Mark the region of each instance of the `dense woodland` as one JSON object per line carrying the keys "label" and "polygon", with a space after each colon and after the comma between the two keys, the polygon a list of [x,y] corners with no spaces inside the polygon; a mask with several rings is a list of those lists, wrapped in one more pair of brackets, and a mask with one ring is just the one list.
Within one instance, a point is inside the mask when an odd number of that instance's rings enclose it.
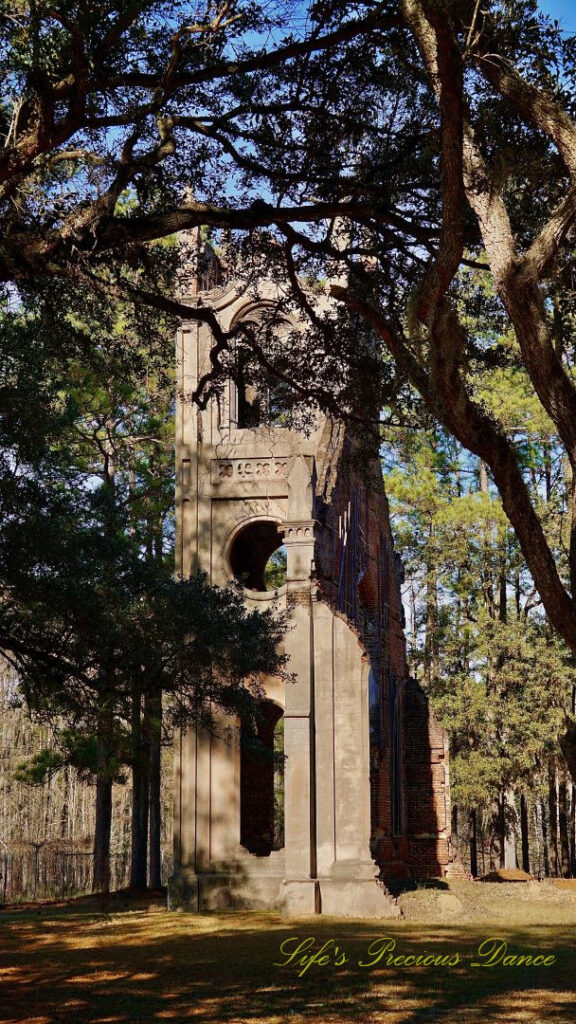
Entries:
{"label": "dense woodland", "polygon": [[[573,833],[576,738],[572,675],[576,646],[576,414],[574,311],[576,192],[576,40],[539,13],[535,0],[391,0],[197,4],[186,0],[9,1],[0,12],[0,347],[0,651],[20,680],[15,698],[52,739],[20,773],[37,785],[73,770],[93,784],[95,804],[95,888],[109,885],[113,795],[126,775],[131,779],[131,881],[138,886],[159,882],[161,746],[173,723],[208,716],[218,702],[244,717],[253,714],[258,671],[283,670],[276,653],[282,622],[244,612],[239,595],[171,576],[171,427],[173,330],[181,317],[209,324],[214,340],[209,366],[190,402],[205,404],[239,368],[237,346],[243,347],[242,374],[281,388],[294,416],[311,403],[353,422],[372,454],[383,446],[397,531],[408,556],[408,597],[412,610],[411,665],[451,733],[460,832],[476,829],[476,849],[495,864],[505,853],[505,824],[515,808],[525,840],[521,859],[566,873]],[[208,228],[231,273],[243,273],[247,292],[264,272],[280,282],[286,296],[271,316],[296,308],[307,329],[276,342],[267,328],[222,331],[208,307],[178,298],[176,232]],[[204,279],[195,246],[185,255],[189,274]]]}
{"label": "dense woodland", "polygon": [[[483,463],[473,458],[441,430],[414,431],[389,431],[383,454],[394,532],[405,563],[405,599],[410,674],[419,679],[450,738],[453,833],[462,859],[476,877],[501,866],[520,867],[539,876],[572,876],[575,871],[575,789],[562,748],[568,718],[573,714],[576,691],[576,668],[571,653],[551,629],[517,543]],[[526,404],[518,395],[518,381],[510,380],[492,395],[492,401],[507,403],[510,429],[523,434],[535,492],[550,506],[547,527],[560,553],[564,523],[562,464],[551,450],[548,435],[540,436],[542,425],[533,422]]]}
{"label": "dense woodland", "polygon": [[[57,746],[53,728],[48,724],[35,723],[18,702],[17,679],[7,668],[0,679],[0,712],[2,719],[0,738],[0,904],[24,900],[52,898],[90,891],[93,883],[93,850],[95,819],[95,789],[92,781],[70,764],[49,775],[41,782],[31,785],[25,767],[34,755]],[[111,887],[126,888],[130,878],[131,826],[131,789],[128,774],[125,781],[114,785],[111,842]],[[167,776],[164,768],[161,855],[164,879],[169,872],[171,864],[171,818],[170,814],[171,772]]]}

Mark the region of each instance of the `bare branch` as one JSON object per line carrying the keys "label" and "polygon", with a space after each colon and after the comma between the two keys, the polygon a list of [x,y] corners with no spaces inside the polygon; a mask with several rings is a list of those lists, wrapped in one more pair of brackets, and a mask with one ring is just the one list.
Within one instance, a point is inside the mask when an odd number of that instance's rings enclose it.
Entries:
{"label": "bare branch", "polygon": [[[181,71],[170,78],[171,88],[202,84],[235,75],[240,75],[256,71],[263,71],[277,67],[292,59],[313,53],[352,39],[359,35],[368,33],[378,28],[382,29],[401,26],[401,22],[399,18],[384,16],[378,9],[364,19],[346,22],[337,29],[322,36],[316,36],[249,57],[243,60],[219,62],[190,72]],[[140,87],[153,89],[162,85],[162,76],[146,72],[127,72],[112,78],[106,83],[94,82],[108,88],[116,86]]]}

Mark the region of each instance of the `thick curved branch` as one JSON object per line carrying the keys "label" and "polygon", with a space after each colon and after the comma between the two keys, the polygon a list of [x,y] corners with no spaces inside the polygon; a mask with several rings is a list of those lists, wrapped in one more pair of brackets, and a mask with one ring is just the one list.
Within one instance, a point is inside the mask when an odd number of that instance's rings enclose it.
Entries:
{"label": "thick curved branch", "polygon": [[542,299],[535,276],[527,272],[527,263],[517,256],[508,215],[502,199],[491,184],[487,169],[475,141],[472,129],[467,124],[464,139],[464,162],[467,197],[478,218],[486,250],[497,288],[513,324],[525,364],[539,398],[547,412],[557,427],[572,464],[576,464],[576,391],[553,346]]}
{"label": "thick curved branch", "polygon": [[382,338],[391,354],[406,373],[436,418],[469,450],[480,457],[490,466],[506,513],[515,530],[527,564],[535,580],[552,624],[564,638],[572,651],[576,654],[576,605],[562,583],[540,521],[533,507],[528,490],[519,468],[514,448],[489,417],[470,400],[461,377],[457,361],[452,354],[452,336],[455,331],[463,331],[454,311],[445,303],[434,320],[433,330],[436,335],[434,360],[430,375],[423,369],[403,341],[389,328],[380,310],[346,288],[333,288],[332,293],[349,307],[362,315]]}
{"label": "thick curved branch", "polygon": [[465,197],[463,179],[463,109],[461,56],[445,12],[435,4],[420,3],[416,0],[403,0],[402,12],[413,32],[423,57],[438,104],[440,113],[442,218],[438,252],[435,261],[427,270],[418,288],[417,313],[424,324],[443,297],[459,268],[463,254],[463,211]]}
{"label": "thick curved branch", "polygon": [[555,145],[567,169],[572,177],[576,176],[576,126],[570,117],[552,97],[531,83],[527,82],[515,69],[493,54],[484,54],[476,56],[476,64],[483,75],[490,83],[511,105],[524,121],[549,137]]}
{"label": "thick curved branch", "polygon": [[[540,235],[523,260],[517,255],[509,217],[503,199],[495,187],[474,136],[468,114],[463,114],[463,154],[462,167],[467,199],[477,218],[497,289],[511,318],[525,363],[539,398],[558,429],[572,465],[576,465],[576,390],[554,349],[534,267],[546,265],[553,255],[554,247],[567,232],[572,222],[576,205],[576,195],[570,195],[565,204]],[[425,15],[424,5],[415,0],[404,0],[404,7],[424,56],[431,87],[441,100],[440,37]],[[443,212],[450,200],[443,188]],[[458,335],[450,339],[445,335],[445,343],[453,346]],[[424,310],[429,315],[430,301]]]}
{"label": "thick curved branch", "polygon": [[532,243],[525,254],[523,262],[523,273],[535,281],[540,281],[545,277],[562,246],[568,238],[574,227],[576,220],[576,183],[574,183],[563,200],[551,216]]}
{"label": "thick curved branch", "polygon": [[[101,216],[102,206],[94,204],[81,212],[81,219],[77,223],[72,217],[69,224],[69,235],[75,235],[75,247],[79,250],[84,248],[95,254],[114,248],[151,241],[178,232],[207,225],[214,227],[248,230],[290,223],[309,223],[342,216],[349,216],[364,224],[379,219],[380,213],[376,204],[346,201],[322,202],[293,207],[274,207],[262,201],[256,201],[246,208],[219,207],[209,203],[192,201],[176,209],[148,217]],[[56,260],[58,248],[62,240],[62,233],[59,229],[41,241],[34,237],[27,239],[25,234],[12,240],[12,246],[16,243],[25,260],[29,249],[30,257],[52,255]]]}
{"label": "thick curved branch", "polygon": [[572,180],[572,187],[537,236],[525,255],[525,272],[539,281],[545,275],[576,220],[576,124],[551,95],[524,79],[515,69],[493,54],[481,54],[476,56],[476,64],[483,75],[500,95],[505,98],[526,123],[548,137],[555,146]]}

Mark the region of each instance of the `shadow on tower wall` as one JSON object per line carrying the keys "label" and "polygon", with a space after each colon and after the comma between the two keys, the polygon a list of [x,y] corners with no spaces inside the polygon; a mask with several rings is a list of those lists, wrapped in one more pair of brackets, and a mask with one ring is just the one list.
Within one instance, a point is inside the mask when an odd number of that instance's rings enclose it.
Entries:
{"label": "shadow on tower wall", "polygon": [[452,858],[450,846],[450,813],[447,735],[433,717],[426,695],[415,680],[410,679],[395,686],[396,715],[391,708],[391,775],[390,782],[392,797],[391,836],[379,844],[378,858],[386,884],[393,889],[411,880],[445,877]]}

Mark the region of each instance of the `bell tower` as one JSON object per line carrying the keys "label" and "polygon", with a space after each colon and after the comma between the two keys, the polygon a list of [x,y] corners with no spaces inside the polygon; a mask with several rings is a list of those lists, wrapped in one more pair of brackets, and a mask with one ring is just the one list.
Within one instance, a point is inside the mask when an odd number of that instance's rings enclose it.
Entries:
{"label": "bell tower", "polygon": [[[273,758],[261,758],[242,743],[242,723],[224,723],[217,736],[191,729],[181,735],[177,752],[175,864],[170,898],[191,909],[281,907],[288,917],[319,913],[359,917],[394,916],[400,912],[380,881],[373,851],[403,830],[403,747],[394,717],[399,715],[401,687],[406,675],[402,616],[386,501],[378,459],[360,466],[354,455],[354,442],[342,425],[318,413],[310,430],[302,434],[285,425],[277,393],[256,388],[238,350],[235,379],[202,411],[186,400],[210,367],[211,333],[203,323],[183,324],[178,336],[177,503],[177,570],[183,577],[202,569],[213,584],[223,586],[235,578],[242,583],[248,606],[263,609],[275,600],[289,609],[290,625],[284,641],[293,681],[266,678],[258,735],[261,744],[284,754],[284,773]],[[210,306],[224,331],[243,321],[255,328],[279,301],[278,287],[266,281],[249,294],[233,281],[185,298]],[[288,327],[300,329],[295,317]]]}

